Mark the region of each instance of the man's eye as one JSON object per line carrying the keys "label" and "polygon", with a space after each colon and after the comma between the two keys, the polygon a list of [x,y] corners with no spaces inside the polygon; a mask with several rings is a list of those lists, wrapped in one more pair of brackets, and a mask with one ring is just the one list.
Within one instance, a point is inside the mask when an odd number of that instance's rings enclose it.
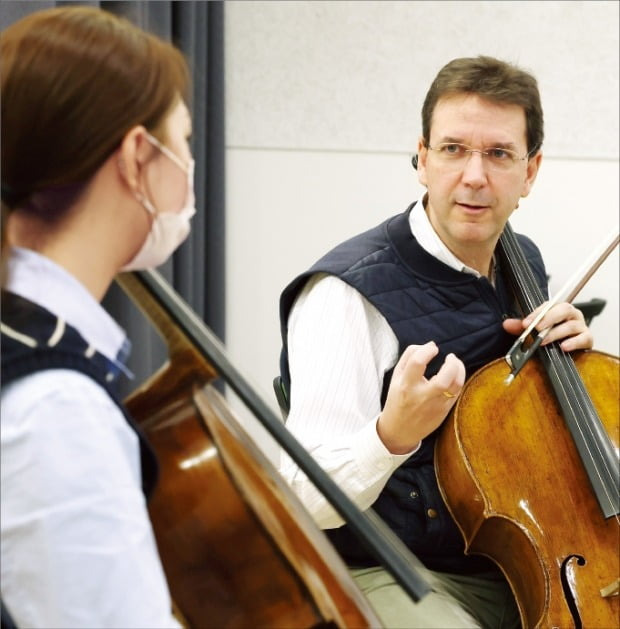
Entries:
{"label": "man's eye", "polygon": [[502,161],[510,159],[511,155],[509,151],[499,148],[492,148],[487,151],[488,153],[493,159]]}
{"label": "man's eye", "polygon": [[446,144],[442,146],[442,151],[447,154],[452,155],[461,155],[464,149],[461,145],[457,144]]}

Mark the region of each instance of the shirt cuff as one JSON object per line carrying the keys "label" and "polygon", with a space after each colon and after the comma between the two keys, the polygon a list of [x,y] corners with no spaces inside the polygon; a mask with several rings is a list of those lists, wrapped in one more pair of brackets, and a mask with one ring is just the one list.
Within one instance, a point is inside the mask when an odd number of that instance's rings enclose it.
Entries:
{"label": "shirt cuff", "polygon": [[369,482],[374,482],[378,476],[388,476],[421,447],[422,441],[409,453],[401,454],[391,454],[378,436],[376,425],[379,415],[374,421],[370,422],[360,431],[355,436],[352,445],[352,450],[362,476]]}

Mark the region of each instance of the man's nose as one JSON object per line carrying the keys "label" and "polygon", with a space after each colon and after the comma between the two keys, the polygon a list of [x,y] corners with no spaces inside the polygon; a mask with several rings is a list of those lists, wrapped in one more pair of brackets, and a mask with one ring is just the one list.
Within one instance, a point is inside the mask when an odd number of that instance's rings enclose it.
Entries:
{"label": "man's nose", "polygon": [[469,186],[478,188],[484,186],[487,182],[486,164],[482,153],[478,151],[471,151],[466,160],[463,170],[462,178],[463,182]]}

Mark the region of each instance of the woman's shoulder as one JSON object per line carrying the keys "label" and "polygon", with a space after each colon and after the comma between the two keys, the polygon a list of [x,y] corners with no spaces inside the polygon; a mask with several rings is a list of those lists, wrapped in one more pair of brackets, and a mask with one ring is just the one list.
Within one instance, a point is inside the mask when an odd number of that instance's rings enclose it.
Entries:
{"label": "woman's shoulder", "polygon": [[22,377],[2,387],[1,402],[2,409],[1,418],[3,431],[29,422],[46,429],[49,423],[56,427],[63,426],[79,430],[103,422],[113,424],[124,420],[122,412],[106,390],[90,376],[72,369],[59,368],[40,371]]}

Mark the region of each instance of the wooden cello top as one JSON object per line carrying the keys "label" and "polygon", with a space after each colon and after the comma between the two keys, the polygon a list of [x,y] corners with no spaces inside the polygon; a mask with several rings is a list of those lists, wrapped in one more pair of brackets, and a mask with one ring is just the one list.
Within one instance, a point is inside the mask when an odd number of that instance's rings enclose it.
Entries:
{"label": "wooden cello top", "polygon": [[[617,627],[620,611],[618,594],[620,525],[618,518],[619,363],[618,358],[594,351],[576,353],[574,358],[553,345],[542,347],[536,357],[529,360],[510,386],[507,382],[510,368],[502,358],[484,367],[470,378],[437,440],[435,465],[444,498],[465,539],[467,552],[484,554],[495,560],[505,574],[517,599],[524,627]],[[500,242],[500,254],[523,310],[530,312],[544,300],[508,225]]]}

